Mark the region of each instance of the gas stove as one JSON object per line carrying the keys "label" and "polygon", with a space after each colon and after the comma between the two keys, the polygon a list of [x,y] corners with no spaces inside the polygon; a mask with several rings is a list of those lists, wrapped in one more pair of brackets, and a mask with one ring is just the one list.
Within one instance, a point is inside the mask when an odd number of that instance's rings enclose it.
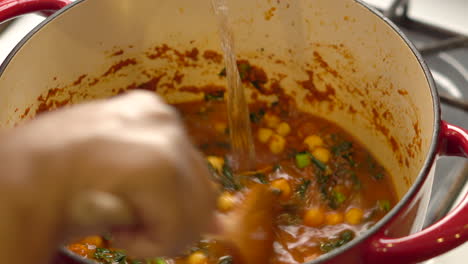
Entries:
{"label": "gas stove", "polygon": [[[378,9],[397,24],[422,53],[429,67],[436,82],[442,102],[442,118],[454,124],[468,129],[468,21],[465,17],[468,10],[468,0],[362,0]],[[461,158],[445,157],[438,160],[436,166],[436,172],[429,209],[426,216],[425,225],[429,225],[444,216],[468,189],[468,162]],[[25,35],[45,18],[35,14],[23,16],[8,23],[0,24],[0,64],[8,54]],[[467,263],[468,255],[468,242],[458,248],[440,257],[425,262],[425,264],[456,264]]]}

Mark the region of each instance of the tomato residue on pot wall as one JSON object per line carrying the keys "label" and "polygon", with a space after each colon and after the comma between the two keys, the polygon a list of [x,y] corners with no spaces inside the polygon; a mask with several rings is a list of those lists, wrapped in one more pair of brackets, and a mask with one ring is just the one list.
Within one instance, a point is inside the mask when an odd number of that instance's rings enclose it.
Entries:
{"label": "tomato residue on pot wall", "polygon": [[155,92],[157,92],[158,85],[161,80],[165,75],[166,74],[162,74],[159,76],[157,76],[151,79],[150,80],[137,85],[137,84],[134,83],[129,85],[124,89],[123,88],[119,89],[118,90],[114,89],[111,91],[118,93],[116,94],[121,94],[127,92],[125,91],[134,90],[145,90]]}
{"label": "tomato residue on pot wall", "polygon": [[168,45],[164,44],[163,45],[154,47],[152,50],[146,52],[146,56],[150,59],[166,58],[167,56],[167,52],[171,50]]}
{"label": "tomato residue on pot wall", "polygon": [[314,52],[313,54],[314,56],[314,60],[319,63],[320,67],[322,68],[331,74],[335,77],[337,77],[339,76],[337,71],[329,66],[328,64],[322,57],[318,52]]}
{"label": "tomato residue on pot wall", "polygon": [[215,63],[220,64],[222,63],[223,57],[222,55],[214,51],[210,50],[206,50],[203,54],[203,58],[209,61],[211,61]]}
{"label": "tomato residue on pot wall", "polygon": [[[74,93],[66,90],[65,90],[65,88],[53,88],[55,89],[50,89],[45,96],[41,95],[38,98],[39,105],[35,112],[36,115],[45,112],[49,111],[52,109],[58,108],[66,105],[70,103],[72,100]],[[68,94],[67,98],[61,100],[54,97],[62,94],[66,91],[68,92]]]}
{"label": "tomato residue on pot wall", "polygon": [[[412,142],[405,147],[405,151],[407,152],[409,157],[413,158],[416,156],[416,152],[422,148],[421,130],[418,119],[417,121],[413,123],[413,128],[416,136],[414,137],[413,138]],[[409,161],[407,157],[404,163],[409,164]]]}
{"label": "tomato residue on pot wall", "polygon": [[173,81],[177,84],[181,84],[184,76],[185,75],[179,72],[180,71],[176,71],[176,73],[174,75]]}
{"label": "tomato residue on pot wall", "polygon": [[192,50],[188,51],[187,51],[184,53],[185,57],[196,61],[197,59],[198,61],[198,56],[199,52],[197,48],[193,48]]}
{"label": "tomato residue on pot wall", "polygon": [[81,84],[81,83],[86,76],[87,78],[87,74],[82,74],[84,75],[79,76],[77,80],[72,83],[72,85],[77,85]]}
{"label": "tomato residue on pot wall", "polygon": [[[335,95],[335,91],[331,85],[327,84],[326,86],[326,90],[324,91],[319,91],[315,85],[314,82],[314,71],[309,70],[305,72],[307,72],[308,78],[307,80],[298,82],[301,86],[309,92],[309,94],[305,96],[307,100],[312,103],[316,102],[331,101]],[[330,104],[330,107],[332,107],[332,104]]]}
{"label": "tomato residue on pot wall", "polygon": [[275,14],[276,8],[274,7],[272,7],[264,13],[264,16],[265,20],[270,20]]}
{"label": "tomato residue on pot wall", "polygon": [[170,47],[166,44],[162,44],[153,48],[145,53],[147,58],[152,60],[159,59],[166,59],[176,63],[180,66],[185,67],[195,67],[199,65],[194,62],[198,61],[199,50],[197,48],[193,48],[190,50],[184,51],[182,52],[176,49]]}
{"label": "tomato residue on pot wall", "polygon": [[137,62],[136,59],[130,58],[128,59],[127,59],[120,61],[117,63],[111,66],[102,76],[107,76],[111,74],[114,74],[121,70],[123,68],[130,65],[134,65],[138,63]]}
{"label": "tomato residue on pot wall", "polygon": [[189,92],[195,93],[204,92],[207,94],[209,94],[219,92],[223,92],[227,89],[223,86],[215,85],[206,85],[202,86],[184,86],[180,87],[180,91]]}
{"label": "tomato residue on pot wall", "polygon": [[401,95],[406,95],[409,93],[407,91],[399,89],[399,90],[396,91]]}
{"label": "tomato residue on pot wall", "polygon": [[125,52],[121,49],[120,49],[116,51],[110,55],[111,57],[123,55],[124,53]]}
{"label": "tomato residue on pot wall", "polygon": [[[22,120],[24,118],[29,114],[30,110],[30,107],[27,107],[24,112],[24,113],[20,116]],[[16,113],[16,110],[15,111]]]}
{"label": "tomato residue on pot wall", "polygon": [[161,75],[155,77],[146,82],[139,85],[134,88],[135,89],[139,89],[153,91],[157,92],[158,85],[163,77],[165,76],[165,74],[161,74]]}

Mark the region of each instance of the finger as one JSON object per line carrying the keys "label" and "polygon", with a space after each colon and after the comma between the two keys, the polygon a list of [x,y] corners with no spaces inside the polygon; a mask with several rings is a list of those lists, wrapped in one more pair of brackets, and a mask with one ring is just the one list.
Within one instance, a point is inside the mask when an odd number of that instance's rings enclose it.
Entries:
{"label": "finger", "polygon": [[163,256],[169,256],[178,254],[187,247],[189,242],[186,238],[187,234],[182,220],[184,216],[176,197],[169,192],[164,193],[165,199],[162,199],[162,193],[155,195],[149,192],[143,190],[139,193],[131,197],[133,203],[135,203],[137,213],[140,220],[139,224],[134,228],[126,229],[124,228],[114,229],[116,246],[127,249],[129,253],[137,257]]}
{"label": "finger", "polygon": [[185,182],[183,185],[188,190],[184,190],[185,197],[184,200],[187,212],[192,219],[191,224],[193,231],[197,233],[207,232],[213,225],[213,219],[216,206],[216,191],[212,186],[208,168],[206,162],[196,150],[191,145],[186,148],[188,155],[187,160],[184,167],[180,167],[182,175],[183,173]]}
{"label": "finger", "polygon": [[158,123],[159,126],[161,122],[179,122],[179,117],[175,109],[164,101],[161,97],[154,93],[146,91],[138,91],[132,91],[120,97],[113,99],[108,105],[108,109],[112,111],[117,111],[128,118],[143,117]]}

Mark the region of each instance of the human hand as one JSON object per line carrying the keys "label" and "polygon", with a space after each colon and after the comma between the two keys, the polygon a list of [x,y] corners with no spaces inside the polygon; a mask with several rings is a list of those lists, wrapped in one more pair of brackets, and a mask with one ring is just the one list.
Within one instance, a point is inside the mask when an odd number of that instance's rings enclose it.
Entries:
{"label": "human hand", "polygon": [[[175,111],[155,95],[140,91],[109,99],[75,106],[39,116],[34,120],[7,132],[1,145],[0,156],[4,161],[2,182],[13,186],[8,194],[0,195],[0,199],[28,193],[17,202],[23,206],[9,205],[12,210],[28,209],[35,226],[41,228],[40,233],[57,238],[61,238],[62,231],[84,235],[99,231],[115,230],[114,236],[118,246],[126,249],[131,254],[142,257],[174,254],[198,238],[199,234],[210,227],[215,206],[215,197],[205,162],[192,146]],[[77,226],[73,218],[73,204],[84,195],[95,192],[112,194],[131,208],[136,221],[132,226],[117,226],[111,221],[98,222],[96,226]],[[43,205],[39,210],[34,209],[34,202],[40,200]],[[48,242],[38,239],[32,247]],[[19,235],[29,229],[18,226]]]}

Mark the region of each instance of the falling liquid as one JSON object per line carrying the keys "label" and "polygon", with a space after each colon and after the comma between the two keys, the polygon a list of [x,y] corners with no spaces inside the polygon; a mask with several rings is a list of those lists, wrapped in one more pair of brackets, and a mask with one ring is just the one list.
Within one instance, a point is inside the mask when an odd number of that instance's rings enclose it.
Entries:
{"label": "falling liquid", "polygon": [[218,28],[221,41],[221,46],[223,53],[226,66],[227,86],[227,102],[228,118],[233,159],[232,166],[236,171],[245,171],[253,169],[255,164],[255,152],[250,124],[249,111],[240,75],[237,66],[234,44],[233,34],[228,22],[228,9],[227,0],[212,0],[212,5],[218,20]]}

